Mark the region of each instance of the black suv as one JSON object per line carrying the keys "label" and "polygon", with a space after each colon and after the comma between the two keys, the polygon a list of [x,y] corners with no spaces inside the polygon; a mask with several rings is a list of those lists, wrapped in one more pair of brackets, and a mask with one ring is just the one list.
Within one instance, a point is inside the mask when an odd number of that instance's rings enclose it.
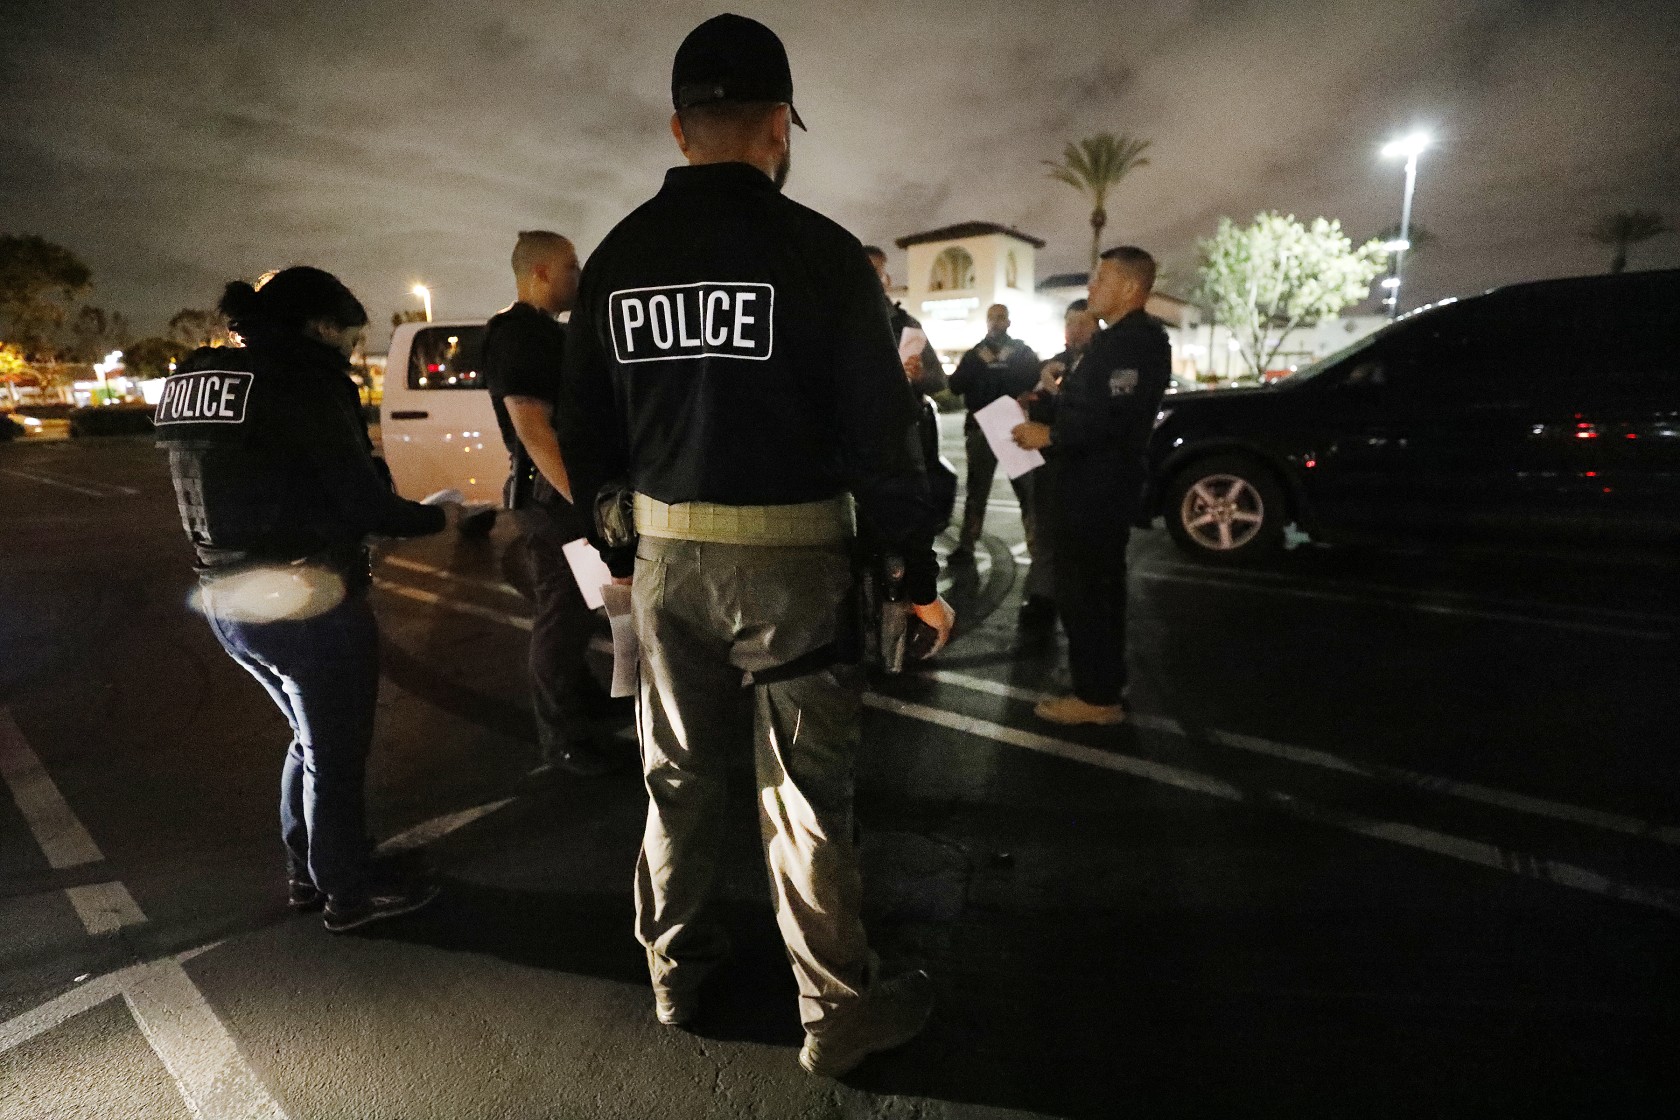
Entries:
{"label": "black suv", "polygon": [[1291,521],[1317,539],[1479,541],[1680,541],[1680,269],[1527,283],[1422,309],[1266,388],[1183,393],[1165,398],[1149,448],[1149,513],[1161,515],[1181,548],[1209,560],[1232,561],[1277,550]]}

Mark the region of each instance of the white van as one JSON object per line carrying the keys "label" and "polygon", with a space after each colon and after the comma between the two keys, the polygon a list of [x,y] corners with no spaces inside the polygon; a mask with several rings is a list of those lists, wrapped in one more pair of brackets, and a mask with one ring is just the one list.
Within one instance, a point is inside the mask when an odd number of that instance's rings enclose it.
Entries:
{"label": "white van", "polygon": [[[384,455],[400,495],[416,500],[442,489],[459,489],[469,504],[499,509],[510,464],[481,371],[482,346],[486,325],[482,319],[402,324],[394,330],[388,355],[380,417]],[[487,531],[493,512],[472,528]]]}

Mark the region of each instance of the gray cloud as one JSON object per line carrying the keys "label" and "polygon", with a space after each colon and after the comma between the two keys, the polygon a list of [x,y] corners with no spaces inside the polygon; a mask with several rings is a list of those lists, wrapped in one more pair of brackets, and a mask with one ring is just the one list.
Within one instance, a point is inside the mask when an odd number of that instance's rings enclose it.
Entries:
{"label": "gray cloud", "polygon": [[[1040,273],[1080,267],[1087,247],[1086,205],[1039,166],[1072,138],[1106,129],[1154,139],[1151,161],[1113,194],[1109,235],[1155,247],[1174,276],[1190,276],[1196,242],[1226,214],[1243,220],[1262,208],[1334,217],[1362,237],[1398,217],[1400,170],[1375,155],[1384,138],[1421,123],[1441,137],[1422,163],[1416,215],[1439,239],[1414,261],[1411,290],[1420,300],[1529,277],[1598,270],[1609,254],[1578,234],[1600,212],[1637,206],[1680,218],[1680,15],[1673,4],[1414,0],[1379,6],[1314,0],[899,4],[861,3],[755,2],[735,6],[775,26],[791,50],[801,111],[814,131],[799,138],[790,192],[876,242],[934,225],[977,218],[1010,222],[1050,240]],[[589,6],[498,0],[472,5],[382,0],[339,6],[156,2],[65,5],[22,0],[0,49],[9,98],[0,108],[0,229],[44,234],[71,246],[94,266],[99,300],[154,328],[178,306],[208,304],[225,279],[300,260],[337,270],[381,317],[421,278],[434,285],[442,313],[485,313],[511,297],[505,262],[513,231],[542,225],[572,233],[586,250],[656,186],[676,154],[667,134],[669,56],[688,28],[717,9],[696,3]],[[1636,267],[1680,266],[1680,235],[1637,248]]]}

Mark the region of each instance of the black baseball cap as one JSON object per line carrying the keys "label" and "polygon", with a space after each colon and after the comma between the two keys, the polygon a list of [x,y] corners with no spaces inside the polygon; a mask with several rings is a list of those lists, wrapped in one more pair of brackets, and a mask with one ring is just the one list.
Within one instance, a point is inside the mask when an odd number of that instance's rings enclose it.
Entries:
{"label": "black baseball cap", "polygon": [[802,129],[806,128],[792,102],[792,76],[785,48],[775,33],[758,21],[728,12],[709,19],[690,32],[678,49],[672,67],[672,99],[677,110],[708,103],[759,101],[789,104],[792,121]]}

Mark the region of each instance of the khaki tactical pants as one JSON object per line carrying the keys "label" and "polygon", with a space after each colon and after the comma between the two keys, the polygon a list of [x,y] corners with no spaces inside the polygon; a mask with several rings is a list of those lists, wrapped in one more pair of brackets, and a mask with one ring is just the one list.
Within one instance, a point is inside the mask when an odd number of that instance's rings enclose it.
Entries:
{"label": "khaki tactical pants", "polygon": [[[759,822],[776,917],[799,986],[801,1019],[808,1029],[867,990],[877,969],[860,920],[861,883],[853,840],[853,791],[863,677],[857,666],[830,665],[784,679],[772,671],[830,643],[853,576],[843,546],[769,547],[642,537],[633,582],[633,610],[642,648],[638,727],[650,805],[635,885],[638,938],[646,948],[655,989],[689,993],[728,950],[726,936],[706,911],[720,856],[727,764],[748,746],[730,736],[740,705],[751,702]],[[770,676],[742,688],[744,673]]]}

